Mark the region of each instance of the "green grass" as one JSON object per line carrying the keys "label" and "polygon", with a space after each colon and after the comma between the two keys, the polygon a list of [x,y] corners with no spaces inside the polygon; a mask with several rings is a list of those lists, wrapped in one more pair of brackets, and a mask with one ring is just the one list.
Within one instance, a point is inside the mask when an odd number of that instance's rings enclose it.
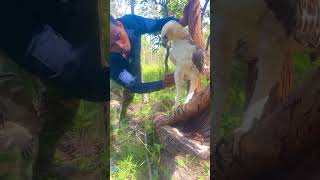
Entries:
{"label": "green grass", "polygon": [[[134,110],[130,114],[128,121],[120,122],[120,127],[117,131],[115,140],[111,144],[111,154],[117,170],[111,173],[111,179],[148,179],[148,166],[146,161],[145,152],[147,152],[150,163],[153,179],[160,179],[160,174],[168,174],[170,170],[166,169],[168,167],[162,167],[160,163],[160,153],[164,150],[161,144],[157,140],[154,125],[152,121],[156,113],[167,115],[172,112],[172,108],[174,104],[175,92],[175,86],[169,88],[148,94],[148,103],[143,103],[143,96],[136,94],[132,104]],[[151,64],[142,64],[142,70],[144,83],[163,79],[165,74],[164,67],[156,63]],[[183,163],[187,168],[196,167],[204,167],[197,171],[201,172],[203,177],[208,177],[210,166],[208,160],[205,165],[195,158],[189,156],[180,158],[178,163]],[[131,118],[136,118],[140,119],[142,126],[142,131],[146,133],[148,142],[146,145],[144,142],[144,138],[140,136],[133,130],[128,128],[128,122],[130,122]],[[183,86],[184,91],[181,97],[181,101],[185,99],[186,95],[186,82]],[[173,73],[174,69],[173,65],[169,63],[169,73]],[[112,84],[111,89],[116,91],[119,86]],[[111,123],[115,124],[116,119],[113,119]],[[208,84],[208,81],[203,83]],[[116,112],[111,112],[112,114]]]}

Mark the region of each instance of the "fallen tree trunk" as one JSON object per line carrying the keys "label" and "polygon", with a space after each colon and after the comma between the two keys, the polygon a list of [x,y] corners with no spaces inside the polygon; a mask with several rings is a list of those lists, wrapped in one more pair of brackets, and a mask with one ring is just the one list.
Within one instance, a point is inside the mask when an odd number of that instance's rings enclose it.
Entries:
{"label": "fallen tree trunk", "polygon": [[174,154],[192,154],[201,158],[205,159],[209,159],[210,153],[210,146],[209,142],[210,134],[210,121],[208,108],[210,103],[210,87],[208,86],[192,98],[189,103],[180,106],[169,116],[159,116],[155,119],[156,129],[160,141],[168,151]]}
{"label": "fallen tree trunk", "polygon": [[[213,150],[212,161],[214,170],[212,175],[219,180],[247,180],[279,179],[283,180],[300,179],[315,179],[319,178],[318,163],[320,159],[320,146],[319,142],[320,128],[320,70],[319,68],[310,80],[305,82],[302,86],[291,93],[288,98],[283,101],[271,114],[264,114],[249,133],[244,136],[240,142],[240,156],[235,158],[232,154],[233,139],[222,139]],[[266,106],[265,111],[272,102],[271,102],[269,101]]]}

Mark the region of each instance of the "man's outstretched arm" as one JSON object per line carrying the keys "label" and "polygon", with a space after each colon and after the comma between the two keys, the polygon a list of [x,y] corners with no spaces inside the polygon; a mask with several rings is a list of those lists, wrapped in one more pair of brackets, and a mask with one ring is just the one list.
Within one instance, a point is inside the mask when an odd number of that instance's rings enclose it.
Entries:
{"label": "man's outstretched arm", "polygon": [[169,17],[157,19],[152,19],[139,16],[135,15],[126,15],[119,19],[124,25],[126,29],[134,29],[142,34],[149,33],[159,32],[166,23],[171,20],[175,20],[175,21],[179,22],[179,19],[173,17]]}

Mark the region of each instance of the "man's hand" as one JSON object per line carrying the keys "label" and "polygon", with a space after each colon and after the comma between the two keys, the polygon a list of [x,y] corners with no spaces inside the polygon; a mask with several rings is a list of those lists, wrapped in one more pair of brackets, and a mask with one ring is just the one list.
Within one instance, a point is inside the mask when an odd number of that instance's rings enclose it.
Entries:
{"label": "man's hand", "polygon": [[165,88],[173,86],[175,84],[174,75],[172,74],[168,74],[164,76],[164,86]]}

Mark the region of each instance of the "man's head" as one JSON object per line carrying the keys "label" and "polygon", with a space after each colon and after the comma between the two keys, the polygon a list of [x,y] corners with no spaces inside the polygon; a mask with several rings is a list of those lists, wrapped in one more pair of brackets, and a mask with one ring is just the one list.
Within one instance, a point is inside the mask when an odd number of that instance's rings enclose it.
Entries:
{"label": "man's head", "polygon": [[115,20],[111,14],[110,19],[110,52],[121,53],[121,54],[126,56],[127,57],[131,49],[131,47],[128,35],[123,25],[120,21]]}

